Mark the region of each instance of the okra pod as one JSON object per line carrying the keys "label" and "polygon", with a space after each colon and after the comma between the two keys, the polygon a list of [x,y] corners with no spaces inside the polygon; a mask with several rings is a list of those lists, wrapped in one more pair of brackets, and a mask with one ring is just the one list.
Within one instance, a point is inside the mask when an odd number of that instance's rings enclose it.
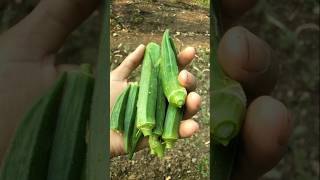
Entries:
{"label": "okra pod", "polygon": [[153,134],[159,136],[161,136],[163,132],[163,128],[165,119],[167,103],[167,101],[163,91],[162,86],[160,82],[160,77],[158,77],[158,88],[156,102],[157,109],[156,112],[156,124],[154,129],[153,130]]}
{"label": "okra pod", "polygon": [[137,107],[137,103],[139,88],[138,83],[133,83],[129,85],[130,86],[130,91],[128,97],[126,108],[124,124],[124,148],[126,153],[130,152],[132,147],[132,143],[131,138],[135,124],[136,115]]}
{"label": "okra pod", "polygon": [[217,55],[216,53],[221,35],[222,31],[221,28],[222,25],[220,21],[219,14],[219,0],[213,0],[213,25],[214,23],[213,41],[214,49],[212,53],[212,58],[213,69],[212,73],[213,77],[212,105],[213,114],[211,124],[211,133],[213,133],[215,140],[224,145],[228,145],[229,141],[231,140],[239,133],[246,110],[246,96],[243,89],[239,82],[232,79],[224,73],[220,65],[217,61]]}
{"label": "okra pod", "polygon": [[67,76],[62,101],[59,110],[56,129],[52,147],[47,180],[75,180],[80,179],[85,160],[86,146],[85,138],[86,130],[86,124],[88,119],[91,106],[91,101],[94,83],[94,79],[90,71],[92,66],[85,64],[81,66],[81,70],[72,71],[67,73]]}
{"label": "okra pod", "polygon": [[178,80],[178,72],[179,74],[177,63],[177,55],[175,47],[172,39],[169,34],[169,30],[166,30],[163,35],[163,37],[161,45],[161,57],[162,59],[160,63],[160,72],[163,90],[170,104],[180,108],[185,104],[185,100],[187,95],[187,92],[185,88],[181,86]]}
{"label": "okra pod", "polygon": [[123,132],[124,128],[124,124],[125,114],[127,102],[128,97],[130,89],[130,86],[127,86],[123,91],[118,97],[112,109],[111,115],[110,126],[111,129],[119,132]]}
{"label": "okra pod", "polygon": [[140,143],[143,138],[143,134],[137,127],[136,121],[135,120],[135,125],[133,129],[133,134],[132,132],[131,141],[132,145],[130,146],[132,146],[128,153],[128,158],[131,159],[132,159],[135,152],[138,144]]}
{"label": "okra pod", "polygon": [[154,43],[149,43],[146,48],[143,61],[141,76],[139,93],[137,105],[137,126],[142,132],[146,136],[150,136],[155,125],[156,100],[157,94],[157,85],[158,67],[156,64],[160,55],[160,46]]}
{"label": "okra pod", "polygon": [[164,145],[161,143],[158,135],[150,135],[149,138],[149,145],[151,152],[151,154],[156,154],[158,157],[162,158],[164,155]]}
{"label": "okra pod", "polygon": [[238,148],[238,136],[246,110],[246,96],[240,84],[229,77],[224,73],[220,65],[217,61],[217,50],[222,33],[221,10],[221,0],[213,0],[210,8],[212,17],[210,23],[214,26],[211,30],[212,37],[210,43],[213,48],[211,55],[212,68],[211,69],[211,78],[213,79],[210,84],[213,89],[211,96],[211,107],[210,132],[211,145],[210,148],[210,172],[212,179],[222,179],[229,180],[231,177]]}
{"label": "okra pod", "polygon": [[164,141],[167,149],[173,148],[174,144],[179,137],[179,126],[181,119],[182,121],[183,110],[170,104],[169,103],[167,110],[165,119],[164,130],[162,136],[162,138]]}
{"label": "okra pod", "polygon": [[19,125],[15,133],[15,134],[0,170],[0,180],[42,180],[47,178],[48,164],[50,157],[50,150],[52,146],[58,111],[61,100],[64,85],[66,77],[64,73],[56,82],[54,86],[43,96],[32,107],[27,113]]}

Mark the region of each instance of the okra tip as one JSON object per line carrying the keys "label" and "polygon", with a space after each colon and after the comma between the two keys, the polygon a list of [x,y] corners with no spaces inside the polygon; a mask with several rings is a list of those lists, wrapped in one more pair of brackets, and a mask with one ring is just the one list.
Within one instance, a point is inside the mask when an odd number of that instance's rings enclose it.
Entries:
{"label": "okra tip", "polygon": [[165,140],[165,148],[168,149],[172,149],[174,146],[176,140]]}
{"label": "okra tip", "polygon": [[162,158],[164,157],[164,150],[162,149],[158,151],[157,156],[157,157]]}
{"label": "okra tip", "polygon": [[151,150],[151,154],[155,154],[159,157],[162,158],[164,155],[164,148],[163,144],[159,141],[159,137],[157,135],[153,134],[149,136],[149,145]]}
{"label": "okra tip", "polygon": [[150,136],[152,133],[152,129],[146,128],[140,128],[140,129],[144,136]]}
{"label": "okra tip", "polygon": [[227,146],[228,145],[230,140],[238,133],[238,129],[239,129],[235,123],[231,121],[226,121],[214,129],[215,135],[215,140],[225,146]]}
{"label": "okra tip", "polygon": [[185,103],[185,101],[187,94],[186,90],[183,88],[180,89],[172,92],[169,98],[168,98],[170,103],[177,107],[181,108]]}
{"label": "okra tip", "polygon": [[176,99],[175,102],[176,102],[175,105],[180,108],[184,105],[185,101],[186,100],[180,99]]}

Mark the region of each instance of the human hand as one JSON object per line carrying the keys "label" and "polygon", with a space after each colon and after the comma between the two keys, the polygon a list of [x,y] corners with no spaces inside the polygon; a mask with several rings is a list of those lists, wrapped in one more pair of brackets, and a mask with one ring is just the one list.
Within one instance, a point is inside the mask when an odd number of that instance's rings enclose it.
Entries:
{"label": "human hand", "polygon": [[[201,98],[196,92],[192,92],[196,86],[196,80],[194,76],[186,70],[181,70],[178,77],[180,84],[184,86],[187,90],[189,92],[186,101],[186,111],[183,118],[184,119],[180,124],[179,135],[183,138],[192,136],[199,128],[199,124],[190,118],[197,113],[200,107]],[[128,84],[128,80],[127,79],[132,71],[141,63],[144,55],[145,45],[141,45],[136,48],[136,50],[129,55],[116,69],[111,72],[110,77],[110,112],[116,99],[121,93]],[[124,154],[124,143],[122,134],[116,132],[112,130],[110,132],[110,152],[112,157]],[[187,48],[179,54],[178,59],[179,68],[182,69],[188,64],[192,61],[195,55],[195,49],[191,47]],[[139,149],[147,146],[147,141],[143,140],[140,144],[138,148]]]}
{"label": "human hand", "polygon": [[222,16],[223,22],[225,27],[231,27],[224,35],[221,40],[218,50],[218,61],[221,65],[224,71],[232,78],[240,82],[245,90],[248,100],[248,108],[242,131],[242,141],[240,149],[232,179],[235,180],[255,180],[274,167],[278,163],[286,149],[291,130],[291,123],[289,113],[286,107],[279,101],[271,97],[270,94],[276,83],[278,71],[278,65],[273,56],[271,48],[263,41],[247,30],[242,27],[232,27],[232,25],[236,22],[237,18],[254,5],[256,1],[254,0],[237,1],[231,0],[224,0],[222,3],[222,9],[224,13]]}
{"label": "human hand", "polygon": [[42,0],[31,13],[17,24],[5,32],[1,34],[0,39],[0,118],[0,164],[6,150],[9,146],[11,139],[17,126],[24,115],[39,97],[45,93],[53,84],[58,76],[59,72],[76,68],[76,66],[68,65],[55,66],[55,55],[59,49],[64,43],[67,36],[71,32],[95,10],[100,0],[93,0],[89,1],[83,0]]}

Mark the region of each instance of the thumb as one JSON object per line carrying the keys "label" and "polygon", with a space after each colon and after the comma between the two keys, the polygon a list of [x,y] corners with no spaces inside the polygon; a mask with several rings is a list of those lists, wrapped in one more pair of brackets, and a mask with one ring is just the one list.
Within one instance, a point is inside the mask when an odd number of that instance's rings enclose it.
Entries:
{"label": "thumb", "polygon": [[111,76],[112,80],[123,80],[127,78],[133,70],[135,70],[139,64],[140,64],[142,59],[143,59],[145,47],[143,44],[141,44],[130,54],[129,54],[119,66],[111,72]]}
{"label": "thumb", "polygon": [[41,0],[32,12],[17,24],[11,28],[1,36],[1,40],[0,49],[4,52],[10,52],[11,49],[18,49],[22,52],[18,53],[27,56],[32,54],[38,57],[46,56],[50,53],[55,53],[64,42],[69,33],[82,22],[95,10],[99,3],[99,0],[93,0],[89,1],[83,0]]}

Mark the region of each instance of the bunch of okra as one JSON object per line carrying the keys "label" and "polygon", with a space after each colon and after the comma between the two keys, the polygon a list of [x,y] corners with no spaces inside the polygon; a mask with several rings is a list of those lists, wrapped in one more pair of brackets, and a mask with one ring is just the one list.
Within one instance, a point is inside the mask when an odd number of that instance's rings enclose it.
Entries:
{"label": "bunch of okra", "polygon": [[183,113],[183,108],[187,94],[186,89],[179,84],[178,77],[177,53],[172,39],[169,34],[169,30],[165,30],[160,48],[158,44],[152,42],[147,45],[144,55],[140,82],[131,83],[118,97],[112,109],[110,127],[111,129],[123,134],[125,152],[129,154],[129,159],[131,159],[136,149],[137,145],[143,137],[148,137],[151,154],[155,154],[159,157],[163,157],[165,149],[173,148],[175,142],[179,136],[179,126]]}

